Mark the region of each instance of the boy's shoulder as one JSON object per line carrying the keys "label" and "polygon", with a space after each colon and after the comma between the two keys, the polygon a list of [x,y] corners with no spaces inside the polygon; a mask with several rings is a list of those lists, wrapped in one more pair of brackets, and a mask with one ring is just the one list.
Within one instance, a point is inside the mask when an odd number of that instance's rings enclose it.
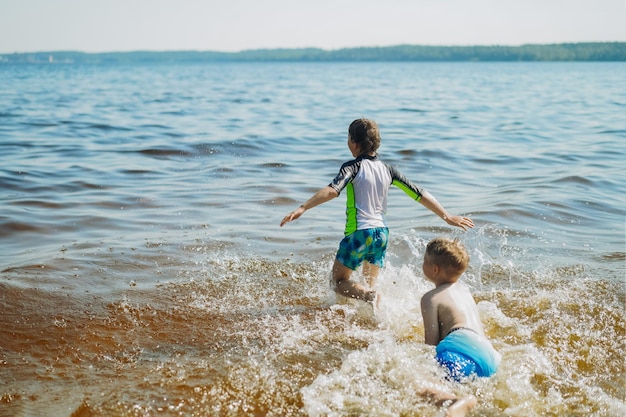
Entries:
{"label": "boy's shoulder", "polygon": [[437,285],[432,289],[428,291],[423,295],[423,299],[425,298],[430,299],[434,299],[447,296],[447,295],[456,291],[456,285],[458,282],[454,283],[444,283]]}
{"label": "boy's shoulder", "polygon": [[436,287],[430,290],[423,294],[421,301],[423,303],[430,302],[439,294],[445,290],[440,286],[436,286]]}

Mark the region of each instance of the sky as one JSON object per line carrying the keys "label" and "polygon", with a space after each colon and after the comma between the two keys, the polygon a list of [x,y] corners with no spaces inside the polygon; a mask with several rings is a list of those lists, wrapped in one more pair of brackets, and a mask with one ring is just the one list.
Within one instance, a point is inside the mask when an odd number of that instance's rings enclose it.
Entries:
{"label": "sky", "polygon": [[103,52],[148,50],[159,51],[171,50],[234,51],[257,49],[316,47],[330,50],[358,46],[425,45],[508,45],[585,42],[626,41],[626,0],[346,0],[0,0],[0,53],[62,51]]}

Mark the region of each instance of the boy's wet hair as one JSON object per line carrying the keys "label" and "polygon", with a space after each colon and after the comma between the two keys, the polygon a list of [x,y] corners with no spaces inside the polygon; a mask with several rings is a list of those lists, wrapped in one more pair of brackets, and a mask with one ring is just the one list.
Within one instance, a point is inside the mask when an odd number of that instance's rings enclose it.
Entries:
{"label": "boy's wet hair", "polygon": [[426,255],[428,255],[431,262],[438,265],[443,268],[450,268],[460,273],[466,270],[469,263],[469,256],[465,248],[456,238],[453,240],[439,237],[431,240],[428,244],[426,250]]}
{"label": "boy's wet hair", "polygon": [[360,146],[362,154],[365,154],[377,151],[380,145],[381,140],[378,126],[375,121],[363,118],[353,120],[349,127],[349,135],[352,141]]}

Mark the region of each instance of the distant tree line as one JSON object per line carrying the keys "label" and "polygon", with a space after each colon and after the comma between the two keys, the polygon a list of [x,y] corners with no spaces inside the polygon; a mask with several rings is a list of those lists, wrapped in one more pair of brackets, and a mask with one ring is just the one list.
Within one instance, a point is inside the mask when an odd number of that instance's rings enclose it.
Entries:
{"label": "distant tree line", "polygon": [[573,43],[513,46],[441,46],[403,45],[384,47],[364,47],[329,50],[313,48],[291,49],[270,49],[246,50],[238,52],[194,51],[150,51],[91,53],[68,51],[60,51],[29,53],[0,54],[0,63],[85,63],[90,64],[157,63],[246,62],[425,62],[466,62],[470,61],[485,62],[546,61],[626,61],[626,42],[597,42],[593,43]]}

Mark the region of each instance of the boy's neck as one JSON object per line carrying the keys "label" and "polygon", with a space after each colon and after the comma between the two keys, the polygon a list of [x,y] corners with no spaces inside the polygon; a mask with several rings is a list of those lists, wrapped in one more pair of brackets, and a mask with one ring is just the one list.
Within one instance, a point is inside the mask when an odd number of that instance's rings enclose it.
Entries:
{"label": "boy's neck", "polygon": [[440,288],[446,286],[450,286],[456,283],[456,281],[441,281],[435,284],[435,286],[436,288]]}
{"label": "boy's neck", "polygon": [[461,275],[457,275],[449,276],[444,275],[439,277],[435,283],[435,286],[438,287],[447,285],[451,285],[457,283]]}

